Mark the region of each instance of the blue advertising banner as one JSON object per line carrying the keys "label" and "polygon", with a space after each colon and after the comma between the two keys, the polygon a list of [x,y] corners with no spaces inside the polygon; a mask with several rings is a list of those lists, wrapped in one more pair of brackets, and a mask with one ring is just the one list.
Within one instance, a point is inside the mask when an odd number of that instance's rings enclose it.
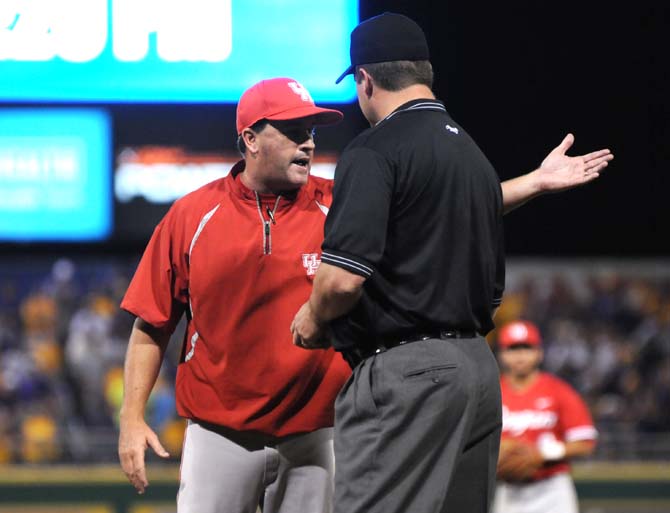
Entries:
{"label": "blue advertising banner", "polygon": [[331,0],[320,2],[309,0],[49,0],[3,0],[0,4],[0,102],[235,103],[246,88],[261,79],[282,76],[292,77],[303,83],[317,102],[343,103],[355,100],[355,86],[350,79],[336,86],[335,80],[349,64],[349,34],[358,22],[358,0]]}
{"label": "blue advertising banner", "polygon": [[0,241],[93,241],[105,239],[112,230],[112,210],[110,146],[110,120],[105,112],[93,109],[54,109],[48,111],[33,109],[0,109]]}

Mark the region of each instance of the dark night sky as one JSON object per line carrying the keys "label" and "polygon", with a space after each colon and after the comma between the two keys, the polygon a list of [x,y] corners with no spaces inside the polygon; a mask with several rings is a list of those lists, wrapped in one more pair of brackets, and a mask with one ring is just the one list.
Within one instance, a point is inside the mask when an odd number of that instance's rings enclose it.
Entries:
{"label": "dark night sky", "polygon": [[[560,255],[670,256],[670,202],[666,199],[670,158],[670,99],[668,27],[670,4],[643,0],[616,7],[613,3],[581,1],[542,2],[524,0],[508,2],[485,2],[369,1],[361,5],[361,19],[389,10],[409,15],[425,28],[436,75],[435,94],[445,102],[452,116],[471,133],[504,180],[531,169],[570,131],[577,138],[570,155],[580,154],[608,146],[616,157],[599,180],[578,190],[540,198],[505,217],[508,254]],[[443,14],[436,13],[434,5],[442,5]]]}

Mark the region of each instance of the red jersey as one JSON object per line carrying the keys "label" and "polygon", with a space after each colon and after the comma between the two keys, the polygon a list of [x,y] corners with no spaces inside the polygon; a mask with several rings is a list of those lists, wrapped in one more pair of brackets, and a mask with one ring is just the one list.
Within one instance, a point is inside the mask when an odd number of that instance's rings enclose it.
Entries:
{"label": "red jersey", "polygon": [[298,310],[310,296],[313,279],[319,264],[326,214],[332,198],[332,180],[313,177],[291,198],[256,193],[245,186],[237,174],[245,168],[241,160],[228,176],[210,183],[176,201],[155,230],[120,306],[156,327],[174,327],[185,311],[188,323],[176,383],[177,411],[181,416],[204,421],[238,430],[255,431],[278,437],[333,426],[335,397],[351,371],[340,355],[331,350],[304,350],[293,345],[289,327]]}
{"label": "red jersey", "polygon": [[[563,442],[569,442],[596,439],[597,433],[587,407],[575,390],[566,382],[545,372],[540,372],[535,381],[527,389],[520,390],[513,388],[503,374],[501,381],[501,387],[503,407],[503,424],[502,439],[516,438],[539,446],[545,440],[557,440]],[[541,467],[532,478],[541,479],[559,473],[569,471],[569,463],[564,460]]]}

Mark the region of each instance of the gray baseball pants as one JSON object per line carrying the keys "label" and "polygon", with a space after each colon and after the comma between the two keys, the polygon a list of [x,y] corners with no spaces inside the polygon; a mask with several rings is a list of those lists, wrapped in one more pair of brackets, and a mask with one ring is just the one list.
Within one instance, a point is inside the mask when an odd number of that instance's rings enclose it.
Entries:
{"label": "gray baseball pants", "polygon": [[501,427],[501,399],[498,368],[494,355],[483,337],[468,339],[427,340],[408,343],[371,356],[359,364],[337,398],[335,429],[335,513],[484,513],[489,510],[493,497]]}
{"label": "gray baseball pants", "polygon": [[251,437],[224,436],[221,432],[208,429],[197,423],[189,421],[186,431],[180,471],[180,485],[177,500],[177,513],[256,513],[262,498],[264,513],[330,513],[332,509],[333,477],[333,428],[328,428],[305,434],[295,436],[269,447]]}

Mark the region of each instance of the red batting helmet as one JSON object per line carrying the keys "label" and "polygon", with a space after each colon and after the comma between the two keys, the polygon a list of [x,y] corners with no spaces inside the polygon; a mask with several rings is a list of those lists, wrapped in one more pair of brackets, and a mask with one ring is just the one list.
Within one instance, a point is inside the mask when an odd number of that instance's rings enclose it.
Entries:
{"label": "red batting helmet", "polygon": [[536,325],[528,321],[518,320],[506,324],[501,327],[498,336],[498,345],[501,349],[505,349],[515,345],[528,345],[540,347],[542,341],[540,333]]}

